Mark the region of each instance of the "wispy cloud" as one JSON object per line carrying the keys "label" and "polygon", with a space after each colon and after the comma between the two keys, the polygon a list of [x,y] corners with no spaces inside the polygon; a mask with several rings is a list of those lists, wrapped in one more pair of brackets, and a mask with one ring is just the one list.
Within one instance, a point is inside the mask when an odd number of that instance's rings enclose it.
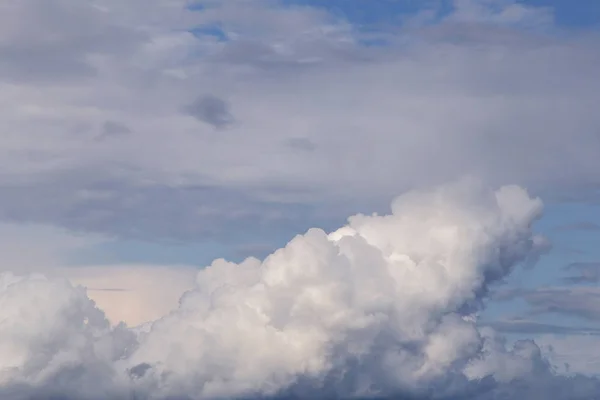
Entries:
{"label": "wispy cloud", "polygon": [[553,313],[565,314],[579,317],[594,321],[600,320],[600,288],[587,286],[570,286],[562,287],[548,287],[532,289],[506,289],[495,292],[493,298],[500,301],[518,298],[524,299],[532,308],[528,313],[531,315]]}
{"label": "wispy cloud", "polygon": [[578,274],[563,278],[564,281],[570,283],[597,283],[600,279],[600,262],[575,262],[566,266],[565,270],[574,272],[574,273]]}
{"label": "wispy cloud", "polygon": [[595,335],[600,335],[600,328],[581,326],[569,326],[552,324],[540,322],[532,319],[516,318],[506,319],[483,322],[482,325],[490,327],[499,332],[515,334],[531,334],[535,335],[548,334]]}
{"label": "wispy cloud", "polygon": [[561,231],[589,231],[593,232],[600,231],[600,227],[597,223],[586,221],[582,221],[580,222],[576,222],[559,226],[554,229]]}

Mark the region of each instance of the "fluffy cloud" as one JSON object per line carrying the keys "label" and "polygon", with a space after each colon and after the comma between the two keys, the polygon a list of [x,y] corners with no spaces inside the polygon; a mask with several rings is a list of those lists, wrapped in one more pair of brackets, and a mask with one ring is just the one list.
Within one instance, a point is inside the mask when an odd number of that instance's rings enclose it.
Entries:
{"label": "fluffy cloud", "polygon": [[427,192],[414,192],[395,199],[391,215],[353,215],[347,225],[329,234],[313,228],[262,261],[250,258],[238,265],[220,259],[198,273],[195,288],[183,296],[177,309],[156,321],[131,331],[120,325],[111,329],[102,312],[85,296],[85,291],[61,280],[3,275],[0,298],[3,321],[0,327],[0,345],[3,351],[1,390],[20,394],[53,393],[71,398],[180,398],[199,399],[265,396],[333,397],[406,395],[439,398],[462,396],[468,398],[497,398],[506,392],[539,396],[548,392],[548,385],[572,392],[573,379],[583,379],[586,394],[598,385],[594,380],[556,376],[535,342],[518,342],[510,349],[490,328],[478,328],[476,322],[488,285],[508,274],[516,266],[543,250],[530,226],[541,214],[542,204],[517,186],[506,186],[493,193],[467,182]]}
{"label": "fluffy cloud", "polygon": [[76,398],[97,398],[111,394],[115,384],[114,363],[125,355],[135,341],[135,335],[120,326],[112,331],[103,314],[86,295],[85,289],[73,287],[67,280],[50,280],[41,276],[19,277],[4,272],[0,277],[0,307],[1,311],[0,336],[0,393],[4,398],[19,399],[60,396]]}

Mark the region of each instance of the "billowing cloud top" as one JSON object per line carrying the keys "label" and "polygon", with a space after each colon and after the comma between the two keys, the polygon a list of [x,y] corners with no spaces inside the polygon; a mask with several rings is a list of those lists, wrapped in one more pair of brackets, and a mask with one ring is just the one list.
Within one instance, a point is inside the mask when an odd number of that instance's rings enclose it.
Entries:
{"label": "billowing cloud top", "polygon": [[238,265],[220,259],[198,273],[196,287],[183,296],[177,309],[165,317],[133,330],[120,325],[111,329],[102,314],[86,296],[85,291],[60,280],[3,274],[0,289],[0,346],[3,356],[0,362],[0,393],[17,398],[54,395],[70,399],[122,398],[127,399],[196,399],[274,397],[373,397],[406,395],[427,398],[495,398],[508,390],[521,395],[570,378],[555,376],[534,342],[519,342],[510,350],[489,330],[476,327],[477,314],[489,284],[507,275],[514,266],[536,256],[544,248],[530,227],[542,212],[542,203],[514,185],[492,192],[465,182],[427,192],[408,193],[394,201],[391,215],[351,216],[347,225],[329,234],[313,228],[261,261],[250,258]]}

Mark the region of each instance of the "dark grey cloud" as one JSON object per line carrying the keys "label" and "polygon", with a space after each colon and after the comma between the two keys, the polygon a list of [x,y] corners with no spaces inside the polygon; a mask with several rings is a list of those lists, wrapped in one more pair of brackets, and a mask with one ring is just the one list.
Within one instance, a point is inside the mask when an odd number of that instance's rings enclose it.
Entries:
{"label": "dark grey cloud", "polygon": [[222,99],[213,95],[204,95],[199,97],[190,104],[184,107],[184,111],[195,118],[218,129],[224,128],[232,124],[235,119],[230,111],[230,107],[228,103]]}
{"label": "dark grey cloud", "polygon": [[[0,220],[14,222],[28,222],[45,223],[83,232],[99,233],[121,238],[183,242],[216,239],[228,242],[239,240],[242,246],[247,241],[270,243],[275,236],[277,243],[313,226],[335,226],[344,221],[343,215],[328,216],[315,212],[318,205],[307,205],[292,201],[278,202],[277,193],[286,189],[271,186],[260,192],[243,188],[229,188],[210,185],[172,186],[161,184],[141,184],[135,179],[127,179],[127,173],[115,167],[102,169],[71,171],[60,174],[45,175],[27,183],[0,184],[3,195],[0,199]],[[268,192],[274,196],[274,200],[268,200]]]}

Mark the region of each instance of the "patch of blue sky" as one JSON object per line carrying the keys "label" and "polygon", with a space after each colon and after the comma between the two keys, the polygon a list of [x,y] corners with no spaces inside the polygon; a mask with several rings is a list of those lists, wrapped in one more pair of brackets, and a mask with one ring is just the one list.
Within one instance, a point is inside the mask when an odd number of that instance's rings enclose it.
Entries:
{"label": "patch of blue sky", "polygon": [[[589,262],[600,261],[600,248],[596,245],[600,239],[600,231],[585,229],[576,229],[577,224],[584,223],[600,225],[600,206],[590,204],[570,202],[554,202],[545,204],[545,210],[543,218],[535,224],[535,230],[548,238],[553,246],[552,250],[541,258],[537,264],[531,269],[518,267],[509,275],[502,287],[510,288],[533,289],[543,287],[564,285],[562,278],[566,277],[570,272],[564,270],[567,265],[574,262]],[[483,317],[488,320],[492,320],[509,316],[524,316],[529,308],[523,300],[517,299],[505,301],[490,301]],[[571,317],[561,314],[556,315],[543,315],[532,318],[539,322],[552,323],[562,325],[582,325],[585,321],[581,318],[575,316]]]}
{"label": "patch of blue sky", "polygon": [[205,267],[211,264],[213,260],[220,258],[229,258],[233,253],[232,246],[210,241],[204,241],[197,243],[173,244],[121,239],[102,243],[93,247],[80,250],[70,256],[69,264],[76,265],[107,265],[126,264],[171,265],[187,265]]}
{"label": "patch of blue sky", "polygon": [[302,6],[319,8],[329,12],[333,17],[345,20],[352,24],[355,28],[364,32],[368,32],[372,33],[379,29],[384,29],[391,26],[400,26],[403,18],[414,15],[425,10],[435,10],[440,17],[449,13],[451,9],[449,0],[279,0],[280,4],[287,6]]}
{"label": "patch of blue sky", "polygon": [[[420,11],[433,10],[438,19],[450,14],[453,10],[453,0],[448,0],[279,0],[285,5],[291,5],[315,7],[323,9],[329,12],[333,15],[344,19],[358,27],[371,27],[397,24],[404,17],[414,15]],[[517,2],[526,6],[550,8],[553,12],[555,21],[558,25],[573,28],[583,28],[596,27],[600,25],[600,1],[594,0],[517,0]]]}
{"label": "patch of blue sky", "polygon": [[506,282],[507,287],[516,287],[526,289],[532,289],[537,287],[563,285],[563,279],[570,273],[564,269],[569,264],[575,262],[587,262],[600,261],[600,250],[596,244],[600,238],[600,231],[579,230],[573,229],[567,230],[563,228],[575,223],[600,221],[600,207],[596,206],[578,203],[551,203],[545,205],[545,210],[543,218],[535,224],[535,230],[550,240],[552,247],[548,254],[543,255],[535,266],[531,269],[520,267],[516,268],[514,272],[507,277]]}
{"label": "patch of blue sky", "polygon": [[320,8],[324,9],[336,17],[342,18],[356,25],[363,26],[371,26],[395,22],[399,16],[413,14],[419,11],[423,8],[423,0],[357,0],[281,0],[281,3],[288,6],[304,6]]}
{"label": "patch of blue sky", "polygon": [[206,6],[204,1],[200,0],[190,0],[187,5],[187,9],[195,11],[201,11],[206,10]]}
{"label": "patch of blue sky", "polygon": [[519,0],[518,2],[527,6],[540,7],[548,7],[553,10],[555,22],[561,26],[577,29],[591,28],[600,26],[600,1],[596,0]]}
{"label": "patch of blue sky", "polygon": [[215,24],[209,25],[203,25],[192,28],[190,31],[194,36],[199,37],[204,37],[209,36],[215,38],[219,41],[223,42],[228,40],[228,35],[220,26]]}
{"label": "patch of blue sky", "polygon": [[571,259],[578,254],[582,257],[593,258],[600,261],[600,248],[598,248],[597,243],[600,238],[600,230],[582,229],[578,229],[577,225],[587,224],[591,226],[595,225],[600,227],[600,206],[581,202],[561,202],[559,203],[550,203],[546,205],[544,217],[538,222],[537,227],[556,244],[557,253],[565,254],[569,254]]}

